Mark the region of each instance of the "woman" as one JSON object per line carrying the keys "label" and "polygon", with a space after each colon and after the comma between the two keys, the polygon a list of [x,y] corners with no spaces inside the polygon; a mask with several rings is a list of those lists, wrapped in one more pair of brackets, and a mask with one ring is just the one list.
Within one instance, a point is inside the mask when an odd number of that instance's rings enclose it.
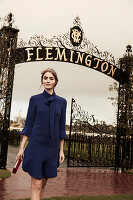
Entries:
{"label": "woman", "polygon": [[[64,138],[66,138],[65,126],[66,120],[66,110],[67,102],[65,98],[56,95],[54,89],[58,82],[58,78],[55,70],[51,68],[48,68],[42,72],[41,78],[41,82],[44,87],[44,91],[40,94],[31,96],[30,100],[24,128],[20,133],[23,137],[20,147],[19,151],[16,157],[16,161],[21,157],[23,160],[22,167],[25,172],[28,172],[31,177],[31,192],[30,194],[31,200],[38,200],[42,199],[43,193],[44,188],[48,179],[49,178],[53,178],[57,176],[57,169],[60,163],[64,162],[64,154],[63,150],[64,142]],[[28,140],[29,140],[28,144],[25,149],[25,146]]]}

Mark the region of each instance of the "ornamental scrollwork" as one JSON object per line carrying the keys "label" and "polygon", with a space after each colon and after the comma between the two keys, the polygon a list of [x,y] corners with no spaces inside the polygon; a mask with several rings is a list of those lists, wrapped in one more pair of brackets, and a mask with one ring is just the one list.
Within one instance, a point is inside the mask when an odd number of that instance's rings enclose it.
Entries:
{"label": "ornamental scrollwork", "polygon": [[14,19],[14,15],[10,12],[7,16],[1,17],[0,18],[0,27],[3,28],[5,26],[10,27],[17,28],[14,24],[15,20]]}
{"label": "ornamental scrollwork", "polygon": [[[86,132],[90,131],[96,133],[98,135],[110,136],[112,133],[112,132],[109,127],[109,125],[108,127],[104,121],[99,122],[95,117],[93,114],[89,114],[89,112],[88,112],[84,110],[83,110],[81,106],[77,104],[74,98],[72,98],[72,127],[74,128],[72,128],[75,133],[75,130],[80,129],[84,130]],[[115,132],[114,128],[113,131],[114,132]]]}
{"label": "ornamental scrollwork", "polygon": [[[80,18],[78,17],[77,16],[74,20],[73,25],[69,30],[68,33],[62,35],[54,36],[53,37],[49,39],[42,35],[36,35],[30,38],[28,42],[23,41],[25,40],[19,39],[18,40],[17,48],[30,47],[56,47],[65,48],[73,50],[82,52],[95,56],[104,60],[114,65],[118,65],[113,55],[107,51],[101,52],[103,51],[99,51],[99,49],[92,43],[86,38],[83,30],[81,26]],[[73,39],[73,43],[72,41]]]}

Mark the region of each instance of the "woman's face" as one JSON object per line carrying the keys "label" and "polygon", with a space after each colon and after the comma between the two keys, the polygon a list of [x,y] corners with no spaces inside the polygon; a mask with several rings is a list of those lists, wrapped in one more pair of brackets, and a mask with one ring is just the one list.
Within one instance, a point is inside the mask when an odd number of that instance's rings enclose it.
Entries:
{"label": "woman's face", "polygon": [[56,82],[54,77],[52,73],[50,72],[46,72],[43,76],[42,83],[44,86],[44,88],[49,90],[54,88]]}

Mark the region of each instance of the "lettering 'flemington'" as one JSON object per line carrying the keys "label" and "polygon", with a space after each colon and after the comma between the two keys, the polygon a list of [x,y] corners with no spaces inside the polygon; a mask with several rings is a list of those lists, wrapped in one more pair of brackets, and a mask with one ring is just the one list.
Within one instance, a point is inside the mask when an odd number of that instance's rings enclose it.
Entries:
{"label": "lettering 'flemington'", "polygon": [[122,78],[121,70],[117,67],[108,62],[107,61],[92,55],[88,54],[85,52],[76,51],[71,49],[56,47],[24,47],[26,48],[16,49],[16,55],[20,55],[19,54],[23,55],[23,59],[21,55],[19,60],[19,56],[17,56],[16,64],[24,62],[41,61],[56,61],[67,62],[76,64],[84,66],[90,68],[94,69],[105,74],[118,81],[120,81],[121,76]]}
{"label": "lettering 'flemington'", "polygon": [[[105,73],[106,71],[107,73],[107,74],[112,76],[113,77],[115,72],[117,69],[118,68],[112,65],[107,62],[93,56],[88,54],[72,50],[56,47],[58,48],[52,47],[43,47],[45,48],[40,47],[34,48],[36,47],[29,47],[31,48],[26,48],[25,50],[27,53],[27,57],[26,62],[36,60],[36,61],[43,60],[56,60],[66,62],[72,62],[72,63],[84,65],[88,67],[96,69],[100,68],[100,71]],[[35,52],[34,50],[35,48]]]}

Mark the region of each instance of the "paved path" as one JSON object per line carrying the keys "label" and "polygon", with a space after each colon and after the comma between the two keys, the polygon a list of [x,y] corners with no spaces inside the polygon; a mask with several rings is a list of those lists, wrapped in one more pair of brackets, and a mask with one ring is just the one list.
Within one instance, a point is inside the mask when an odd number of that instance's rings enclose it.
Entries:
{"label": "paved path", "polygon": [[[133,175],[131,174],[113,172],[115,171],[108,169],[85,168],[58,168],[58,176],[55,178],[49,179],[45,188],[44,193],[44,198],[47,197],[59,196],[86,195],[105,195],[120,194],[124,194],[133,193]],[[30,176],[20,168],[17,173],[16,175],[12,174],[9,178],[0,181],[0,196],[1,200],[7,200],[14,199],[25,198],[30,196]]]}
{"label": "paved path", "polygon": [[[66,168],[66,158],[65,160],[58,169],[58,175],[56,178],[50,179],[48,181],[44,191],[44,197],[62,196],[83,195],[105,195],[120,194],[124,194],[133,193],[133,174],[126,174],[114,172],[113,170],[109,169],[84,168]],[[8,179],[0,180],[0,200],[5,200],[25,198],[30,196],[30,176],[25,172],[21,169],[22,163],[16,175],[12,174]],[[8,145],[8,151],[7,168],[11,171],[15,163],[15,158],[18,152],[19,148],[18,146]]]}

